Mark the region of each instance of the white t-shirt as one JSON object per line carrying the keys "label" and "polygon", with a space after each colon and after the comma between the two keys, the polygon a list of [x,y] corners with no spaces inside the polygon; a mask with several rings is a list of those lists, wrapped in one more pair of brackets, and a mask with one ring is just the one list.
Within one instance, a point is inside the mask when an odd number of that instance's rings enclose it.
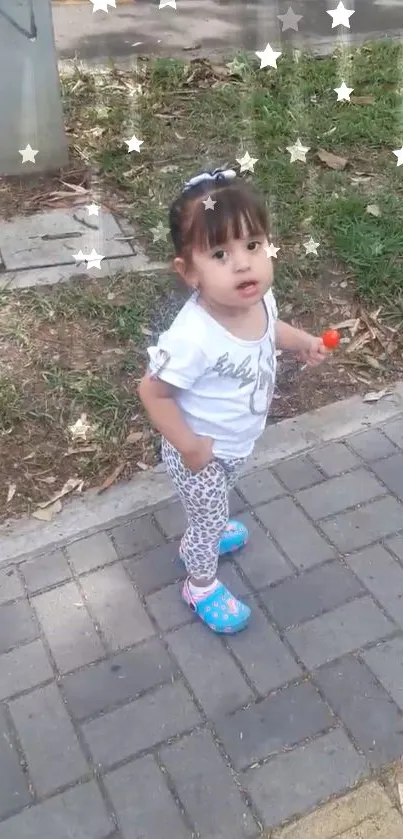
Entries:
{"label": "white t-shirt", "polygon": [[198,304],[196,293],[187,301],[167,331],[161,334],[157,345],[147,349],[150,359],[149,372],[178,389],[176,400],[189,427],[198,435],[211,437],[214,441],[213,454],[222,459],[247,457],[253,450],[255,442],[264,430],[268,412],[273,396],[276,371],[275,325],[277,308],[273,292],[269,289],[264,298],[268,323],[266,333],[260,340],[249,341],[233,336]]}

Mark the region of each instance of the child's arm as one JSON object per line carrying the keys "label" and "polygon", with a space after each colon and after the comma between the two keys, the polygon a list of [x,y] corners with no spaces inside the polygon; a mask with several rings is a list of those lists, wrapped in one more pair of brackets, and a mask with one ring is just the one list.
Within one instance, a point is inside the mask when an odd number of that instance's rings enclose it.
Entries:
{"label": "child's arm", "polygon": [[276,320],[275,328],[276,348],[287,351],[296,352],[302,361],[314,366],[322,362],[325,358],[327,351],[321,338],[314,336],[303,330],[296,328],[285,322],[280,320]]}
{"label": "child's arm", "polygon": [[212,458],[212,450],[213,442],[210,438],[198,436],[189,428],[184,419],[181,411],[174,398],[175,388],[167,383],[147,373],[140,382],[138,391],[141,400],[147,411],[153,425],[180,453],[186,465],[193,471],[197,472],[209,463]]}

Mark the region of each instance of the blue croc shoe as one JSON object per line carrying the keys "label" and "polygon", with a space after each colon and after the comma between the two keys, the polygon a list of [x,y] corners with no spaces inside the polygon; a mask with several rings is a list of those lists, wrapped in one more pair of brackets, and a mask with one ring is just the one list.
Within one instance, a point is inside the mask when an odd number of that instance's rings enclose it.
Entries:
{"label": "blue croc shoe", "polygon": [[250,608],[235,598],[226,588],[223,584],[219,583],[213,592],[202,598],[194,598],[189,587],[189,580],[187,579],[184,584],[182,594],[184,600],[190,607],[211,630],[217,633],[234,634],[244,629],[248,624],[251,613]]}
{"label": "blue croc shoe", "polygon": [[230,520],[227,524],[223,535],[221,538],[219,546],[219,555],[221,556],[238,550],[244,546],[247,542],[249,537],[249,533],[247,527],[241,522],[234,520]]}
{"label": "blue croc shoe", "polygon": [[[225,528],[223,535],[220,540],[219,545],[219,557],[223,556],[241,549],[248,541],[249,537],[249,532],[246,526],[241,522],[234,520],[229,520]],[[180,550],[179,551],[179,555],[182,561],[185,562]]]}

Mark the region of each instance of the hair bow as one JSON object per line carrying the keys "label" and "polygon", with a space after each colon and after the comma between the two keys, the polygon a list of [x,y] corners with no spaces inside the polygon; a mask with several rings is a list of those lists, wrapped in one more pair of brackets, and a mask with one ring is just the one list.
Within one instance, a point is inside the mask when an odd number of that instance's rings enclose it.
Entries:
{"label": "hair bow", "polygon": [[185,183],[182,192],[185,192],[203,181],[208,180],[218,183],[219,181],[231,180],[236,177],[236,172],[231,169],[224,169],[218,168],[210,172],[205,172],[195,176]]}

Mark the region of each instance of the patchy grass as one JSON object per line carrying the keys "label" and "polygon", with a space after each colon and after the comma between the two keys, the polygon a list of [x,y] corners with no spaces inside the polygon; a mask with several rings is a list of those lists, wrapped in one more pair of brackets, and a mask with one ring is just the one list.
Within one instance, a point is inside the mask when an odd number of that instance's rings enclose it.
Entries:
{"label": "patchy grass", "polygon": [[[269,208],[273,243],[281,247],[275,264],[277,291],[283,316],[316,331],[347,320],[351,326],[343,329],[344,349],[329,365],[313,374],[283,360],[279,377],[281,397],[274,402],[273,417],[287,416],[363,389],[380,388],[401,374],[403,301],[403,230],[402,173],[392,152],[403,143],[403,45],[387,40],[319,59],[287,52],[278,60],[278,69],[259,69],[258,62],[243,54],[225,67],[200,58],[189,63],[165,59],[139,60],[134,70],[91,74],[76,68],[61,80],[71,149],[71,165],[59,178],[43,179],[28,188],[14,179],[0,181],[0,199],[5,213],[21,208],[33,213],[41,206],[59,206],[70,183],[72,194],[84,189],[85,200],[95,200],[128,217],[151,256],[165,260],[171,255],[170,244],[154,234],[159,223],[167,227],[167,207],[186,178],[203,169],[226,163],[240,169],[236,161],[247,152],[257,160],[252,178],[265,194]],[[136,386],[146,363],[145,349],[152,336],[168,325],[182,301],[169,279],[163,284],[154,277],[128,275],[105,282],[93,280],[23,293],[3,293],[0,297],[0,429],[1,495],[6,497],[9,484],[17,486],[6,513],[26,511],[61,487],[68,477],[77,476],[98,485],[120,465],[124,475],[155,462],[159,451],[137,399]],[[94,430],[85,444],[75,444],[68,428],[85,412]],[[286,148],[298,139],[310,149],[305,163],[291,163]],[[321,149],[345,160],[344,169],[336,170],[317,156]],[[353,91],[352,102],[338,102],[334,90],[344,80]],[[134,134],[143,141],[140,153],[128,153],[125,141]],[[306,253],[304,245],[311,237],[319,243],[318,256]]]}
{"label": "patchy grass", "polygon": [[[32,291],[0,295],[0,346],[2,375],[0,379],[0,458],[3,486],[0,491],[7,496],[10,485],[16,484],[16,491],[7,511],[21,512],[48,498],[71,477],[78,477],[99,486],[119,462],[126,477],[134,470],[154,463],[158,453],[157,439],[152,436],[137,396],[137,385],[146,365],[146,348],[175,315],[182,302],[181,293],[173,291],[170,283],[163,283],[154,276],[125,275],[108,281],[91,280]],[[70,428],[85,413],[91,428],[86,441],[75,441]]]}
{"label": "patchy grass", "polygon": [[[309,267],[316,261],[312,254],[307,257],[302,243],[312,235],[320,244],[320,259],[335,258],[353,270],[355,287],[363,300],[371,303],[386,302],[401,295],[403,227],[402,175],[392,151],[403,143],[403,45],[388,39],[321,59],[287,53],[279,59],[277,71],[271,68],[260,70],[258,62],[243,54],[229,65],[216,67],[201,59],[188,63],[167,59],[140,61],[132,74],[114,71],[103,77],[76,72],[64,81],[64,95],[75,148],[83,161],[100,168],[105,186],[123,188],[132,220],[143,230],[149,249],[160,258],[169,255],[169,244],[153,241],[151,231],[159,221],[166,226],[168,205],[185,179],[200,169],[227,162],[233,165],[246,151],[258,160],[252,177],[268,198],[274,239],[281,247],[281,261],[288,259],[290,251]],[[344,171],[334,171],[319,161],[317,150],[322,148],[348,161]],[[310,149],[306,163],[291,163],[286,148],[299,138]],[[344,80],[353,90],[352,102],[338,102],[334,90]],[[124,141],[134,134],[143,141],[140,153],[128,153]],[[366,206],[375,204],[379,207],[380,217],[367,215]]]}

